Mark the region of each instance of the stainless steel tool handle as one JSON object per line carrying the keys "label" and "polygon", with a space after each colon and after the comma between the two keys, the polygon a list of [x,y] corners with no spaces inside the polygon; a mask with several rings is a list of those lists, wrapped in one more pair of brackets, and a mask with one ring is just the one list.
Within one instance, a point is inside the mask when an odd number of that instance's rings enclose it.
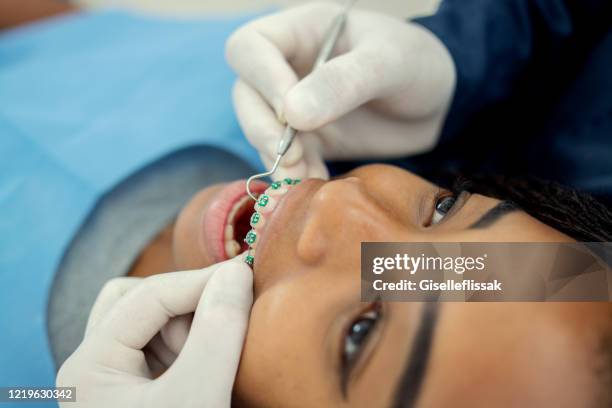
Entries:
{"label": "stainless steel tool handle", "polygon": [[[325,36],[325,39],[320,49],[316,59],[313,65],[313,71],[327,61],[328,61],[343,30],[347,20],[348,12],[356,0],[349,0],[345,5],[342,12],[336,16],[332,24],[329,28]],[[290,147],[297,133],[295,129],[290,126],[287,126],[277,146],[277,155],[283,156]]]}

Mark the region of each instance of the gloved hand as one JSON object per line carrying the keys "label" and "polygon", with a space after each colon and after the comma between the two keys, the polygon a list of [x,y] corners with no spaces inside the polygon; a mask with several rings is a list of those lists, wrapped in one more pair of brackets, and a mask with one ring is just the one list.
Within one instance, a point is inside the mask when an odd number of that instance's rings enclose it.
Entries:
{"label": "gloved hand", "polygon": [[284,159],[278,175],[292,177],[328,177],[322,159],[389,158],[424,152],[434,147],[453,94],[456,77],[454,64],[448,50],[432,33],[418,25],[385,15],[356,9],[350,11],[345,29],[336,46],[338,55],[307,76],[330,24],[340,9],[339,5],[316,3],[291,9],[253,21],[236,31],[226,45],[227,60],[239,77],[234,90],[234,103],[239,121],[248,139],[258,150],[265,164],[270,167],[276,154],[276,144],[282,133],[284,119],[300,132]]}
{"label": "gloved hand", "polygon": [[[57,377],[57,387],[76,387],[76,403],[66,403],[65,407],[230,407],[232,390],[252,304],[252,273],[249,267],[237,258],[201,270],[185,271],[153,276],[145,279],[129,278],[111,281],[100,294],[90,316],[84,340],[77,350],[62,366]],[[166,372],[156,378],[156,371],[161,367],[168,367]],[[195,311],[191,327],[189,314]]]}

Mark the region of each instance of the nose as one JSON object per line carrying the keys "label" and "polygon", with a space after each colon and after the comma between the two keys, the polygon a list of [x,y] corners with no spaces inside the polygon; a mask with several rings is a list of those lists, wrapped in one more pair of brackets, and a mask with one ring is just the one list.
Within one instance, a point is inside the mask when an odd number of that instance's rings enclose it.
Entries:
{"label": "nose", "polygon": [[340,254],[354,254],[359,257],[361,241],[371,241],[384,240],[384,225],[389,223],[388,213],[374,195],[369,193],[361,179],[357,177],[348,177],[328,182],[319,189],[312,198],[304,225],[303,231],[298,240],[297,247],[297,255],[303,263],[314,265],[332,257],[339,259],[345,258]]}

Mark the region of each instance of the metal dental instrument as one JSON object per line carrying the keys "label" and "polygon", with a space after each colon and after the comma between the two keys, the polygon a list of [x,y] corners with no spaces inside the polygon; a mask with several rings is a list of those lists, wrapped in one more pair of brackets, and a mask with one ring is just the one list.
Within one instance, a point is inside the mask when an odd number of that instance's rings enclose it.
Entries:
{"label": "metal dental instrument", "polygon": [[[347,0],[341,12],[337,15],[329,28],[321,48],[313,66],[313,71],[328,60],[332,53],[338,39],[344,28],[348,14],[350,9],[357,0]],[[272,167],[269,171],[254,175],[248,178],[246,184],[246,188],[248,195],[254,200],[258,200],[249,188],[250,184],[253,180],[270,176],[276,172],[282,158],[290,147],[297,133],[297,130],[287,125],[281,138],[277,146],[277,155],[274,163]]]}

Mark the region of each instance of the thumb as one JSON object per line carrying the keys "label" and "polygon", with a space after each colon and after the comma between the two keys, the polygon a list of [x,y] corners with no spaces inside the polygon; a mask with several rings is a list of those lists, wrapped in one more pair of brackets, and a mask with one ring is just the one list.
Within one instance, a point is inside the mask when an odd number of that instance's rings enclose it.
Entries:
{"label": "thumb", "polygon": [[380,50],[374,50],[369,46],[364,45],[327,62],[316,69],[287,92],[284,101],[284,114],[287,121],[295,128],[302,131],[309,131],[314,130],[335,120],[346,113],[369,101],[383,96],[395,88],[401,78],[395,67],[390,67]]}
{"label": "thumb", "polygon": [[[252,290],[253,281],[251,269],[238,257],[233,260],[223,263],[214,273],[205,288],[195,313],[192,325],[186,342],[177,359],[165,375],[167,381],[171,382],[171,390],[180,398],[185,395],[194,395],[201,394],[203,401],[210,402],[205,406],[229,406],[232,389],[248,324],[253,295]],[[206,378],[206,387],[203,386],[202,378]]]}

